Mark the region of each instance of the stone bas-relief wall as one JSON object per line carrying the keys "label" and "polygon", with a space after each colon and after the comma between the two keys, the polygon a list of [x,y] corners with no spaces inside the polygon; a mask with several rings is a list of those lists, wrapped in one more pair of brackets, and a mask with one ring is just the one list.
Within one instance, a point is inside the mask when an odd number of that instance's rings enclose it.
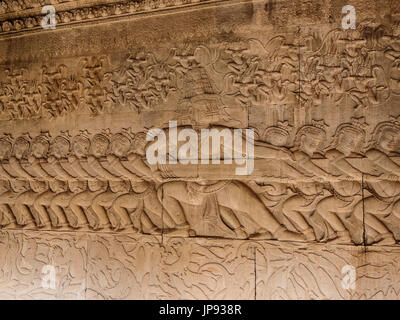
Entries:
{"label": "stone bas-relief wall", "polygon": [[[38,29],[38,2],[6,1],[1,6],[0,27],[0,221],[5,240],[4,293],[18,286],[8,298],[49,296],[38,288],[36,269],[56,254],[65,281],[51,297],[78,298],[252,298],[256,290],[258,298],[388,298],[400,291],[395,280],[398,243],[400,239],[400,64],[400,7],[398,1],[344,3],[335,0],[301,1],[122,1],[102,2],[54,1],[58,24],[55,30]],[[168,129],[169,121],[176,121],[179,133],[184,129],[253,129],[255,133],[254,171],[248,176],[236,176],[234,165],[171,164],[151,166],[144,155],[152,143],[146,142],[146,133],[153,128]],[[352,293],[340,286],[342,264],[359,267],[357,289]],[[346,3],[356,7],[357,29],[343,31],[341,9]],[[257,291],[251,276],[252,247],[257,247]],[[153,253],[161,263],[151,265]],[[36,250],[45,250],[44,257],[37,257]],[[104,267],[115,265],[115,274]]]}
{"label": "stone bas-relief wall", "polygon": [[[330,245],[304,245],[263,241],[200,239],[173,237],[138,236],[115,234],[57,232],[11,231],[1,232],[0,251],[2,257],[0,265],[0,299],[278,299],[398,299],[399,277],[398,273],[400,253],[397,247],[382,247],[365,250],[361,247]],[[345,276],[341,271],[344,266],[354,266],[356,278],[354,289],[344,289]],[[46,288],[42,283],[46,275],[42,268],[49,265],[55,268],[55,288]]]}

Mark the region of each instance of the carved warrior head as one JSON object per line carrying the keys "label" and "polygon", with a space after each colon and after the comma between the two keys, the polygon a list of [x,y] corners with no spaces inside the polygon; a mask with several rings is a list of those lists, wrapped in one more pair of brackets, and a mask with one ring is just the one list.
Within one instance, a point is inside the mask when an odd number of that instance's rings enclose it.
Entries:
{"label": "carved warrior head", "polygon": [[18,159],[26,158],[28,154],[30,146],[30,144],[27,138],[22,136],[20,137],[18,137],[15,142],[13,148],[13,152],[14,156]]}
{"label": "carved warrior head", "polygon": [[70,143],[67,137],[65,136],[57,136],[53,141],[51,147],[51,153],[58,159],[67,157],[70,151]]}
{"label": "carved warrior head", "polygon": [[372,134],[372,138],[369,143],[367,149],[375,148],[383,152],[388,154],[394,152],[399,151],[400,143],[400,117],[396,118],[392,117],[390,121],[383,122],[377,125]]}
{"label": "carved warrior head", "polygon": [[76,157],[79,158],[85,157],[88,155],[90,147],[90,141],[86,134],[82,133],[81,133],[74,138],[72,142],[72,150]]}
{"label": "carved warrior head", "polygon": [[310,157],[316,153],[323,153],[323,146],[326,139],[326,135],[325,128],[326,127],[325,123],[321,120],[322,121],[313,121],[313,125],[306,125],[300,128],[295,136],[294,147],[295,150],[300,150],[309,155]]}
{"label": "carved warrior head", "polygon": [[128,135],[123,133],[119,133],[117,134],[116,134],[112,137],[110,145],[111,151],[113,153],[118,157],[123,157],[127,155],[131,147],[131,141]]}
{"label": "carved warrior head", "polygon": [[91,148],[92,154],[96,157],[101,157],[106,156],[110,143],[109,139],[104,135],[102,134],[96,134],[92,139],[91,144]]}
{"label": "carved warrior head", "polygon": [[38,159],[46,157],[48,153],[50,148],[50,144],[46,135],[39,135],[39,136],[35,138],[32,142],[31,147],[31,151],[33,156]]}
{"label": "carved warrior head", "polygon": [[349,156],[353,153],[362,153],[365,142],[366,133],[364,128],[369,125],[365,123],[365,118],[352,118],[352,123],[346,123],[339,126],[336,131],[331,146],[327,149],[336,149],[341,152],[346,156]]}

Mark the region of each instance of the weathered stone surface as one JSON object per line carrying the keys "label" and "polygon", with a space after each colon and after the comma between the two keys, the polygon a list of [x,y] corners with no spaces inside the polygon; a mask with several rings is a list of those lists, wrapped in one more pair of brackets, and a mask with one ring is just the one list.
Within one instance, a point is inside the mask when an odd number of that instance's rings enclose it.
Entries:
{"label": "weathered stone surface", "polygon": [[[400,236],[400,15],[398,1],[341,1],[337,0],[185,1],[53,1],[58,26],[53,31],[40,28],[42,1],[6,1],[0,3],[0,192],[1,262],[0,293],[1,298],[112,299],[215,298],[228,299],[355,299],[396,298],[400,290],[396,275]],[[173,141],[174,122],[179,136],[189,129],[200,142],[203,129],[223,130],[229,136],[242,129],[241,144],[251,141],[245,130],[255,130],[254,156],[224,139],[218,159],[221,163],[202,164],[202,153],[178,155],[178,163],[151,164],[146,154],[156,144],[145,137],[155,128],[167,133],[167,142]],[[225,146],[230,153],[254,159],[254,169],[247,175],[237,175],[238,162],[226,163]],[[357,29],[343,30],[341,24],[345,4],[356,8]],[[43,266],[54,266],[58,278],[55,290],[42,288]],[[344,288],[342,267],[354,266],[357,274],[355,290]],[[163,151],[169,160],[175,159],[172,149]],[[186,141],[177,143],[180,149]]]}

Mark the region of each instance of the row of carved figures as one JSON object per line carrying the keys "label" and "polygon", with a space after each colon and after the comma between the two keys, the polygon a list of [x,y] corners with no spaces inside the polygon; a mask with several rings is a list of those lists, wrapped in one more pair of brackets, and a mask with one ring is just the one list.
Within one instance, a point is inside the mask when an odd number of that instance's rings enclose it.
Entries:
{"label": "row of carved figures", "polygon": [[[337,183],[333,186],[342,192],[342,195],[335,189],[321,193],[323,187],[319,185],[299,183],[291,186],[293,193],[285,191],[290,186],[277,183],[267,185],[285,190],[283,195],[271,195],[269,188],[255,182],[245,183],[237,180],[205,181],[190,182],[178,180],[164,183],[158,186],[148,181],[104,181],[95,179],[87,181],[78,180],[62,181],[26,180],[0,181],[0,226],[10,228],[18,227],[39,229],[109,230],[132,233],[162,234],[185,236],[196,236],[196,229],[208,219],[215,222],[215,227],[229,229],[234,239],[275,239],[283,241],[319,241],[348,244],[353,242],[354,231],[360,231],[363,222],[374,237],[372,242],[387,245],[396,244],[396,239],[392,227],[383,220],[391,214],[400,219],[400,186],[397,182],[397,193],[390,197],[384,197],[378,194],[378,188],[385,188],[384,183],[368,185],[363,199],[360,182]],[[319,237],[309,219],[309,214],[318,214],[333,231],[328,237]],[[273,212],[276,205],[267,205],[266,198],[271,204],[271,197],[279,204],[285,219],[278,218]],[[203,215],[188,219],[188,206],[207,212]],[[248,228],[245,221],[250,219],[256,228]],[[214,234],[208,235],[226,237],[226,233]],[[312,188],[319,194],[307,194]],[[348,228],[349,224],[356,224],[356,228]],[[287,219],[294,228],[287,225]],[[351,217],[355,222],[347,221]]]}
{"label": "row of carved figures", "polygon": [[[46,117],[60,117],[75,112],[98,114],[110,110],[118,111],[129,110],[140,112],[144,110],[158,110],[169,103],[177,104],[183,110],[201,108],[204,104],[223,109],[234,106],[243,108],[276,104],[282,105],[319,106],[332,103],[337,106],[346,104],[358,109],[385,103],[392,97],[400,95],[400,27],[396,26],[395,31],[379,26],[370,29],[369,24],[360,25],[359,29],[346,32],[340,29],[331,30],[322,40],[310,35],[290,43],[285,36],[276,36],[266,42],[256,39],[248,39],[238,43],[218,43],[201,45],[190,48],[171,48],[163,60],[157,59],[156,54],[144,49],[138,49],[117,65],[111,66],[109,56],[83,57],[74,66],[63,64],[42,66],[40,71],[31,66],[1,70],[5,78],[0,84],[0,117],[11,119],[22,119]],[[299,60],[298,51],[302,41],[307,45]],[[316,49],[310,44],[322,41],[321,47]]]}
{"label": "row of carved figures", "polygon": [[[26,136],[22,136],[13,141],[9,135],[0,139],[1,175],[3,192],[0,197],[1,201],[2,226],[11,224],[61,227],[65,225],[75,228],[87,226],[96,229],[110,226],[115,230],[136,228],[144,232],[156,233],[161,231],[187,236],[194,235],[195,226],[191,226],[185,214],[185,205],[202,206],[216,212],[221,221],[239,238],[268,238],[297,241],[316,241],[316,235],[307,218],[307,214],[316,211],[335,232],[335,241],[347,243],[352,239],[348,229],[340,216],[348,214],[365,223],[376,235],[376,242],[393,245],[396,241],[393,233],[381,218],[399,214],[400,184],[400,166],[393,158],[400,139],[400,124],[393,118],[378,125],[373,132],[369,147],[363,152],[365,136],[364,119],[355,119],[338,127],[329,148],[323,153],[328,167],[320,167],[313,156],[322,151],[326,138],[323,124],[319,122],[304,126],[298,130],[292,150],[261,141],[255,143],[255,157],[266,162],[277,159],[283,176],[280,183],[268,172],[256,176],[247,184],[237,178],[227,180],[224,176],[214,181],[199,179],[191,182],[189,176],[180,176],[173,166],[153,168],[145,160],[145,151],[148,146],[145,133],[130,134],[126,131],[108,137],[107,133],[90,136],[83,132],[71,139],[66,133],[55,138],[51,144],[46,133],[31,140]],[[264,200],[274,198],[281,202],[283,215],[296,227],[297,232],[289,231],[271,212]],[[241,215],[247,216],[257,224],[259,230],[251,235],[241,224]],[[348,160],[355,154],[362,154],[374,171],[373,175],[364,165],[356,166]],[[283,134],[283,130],[273,130],[277,141],[282,141],[278,136]],[[287,184],[287,177],[291,177],[294,183]],[[362,198],[362,191],[367,189],[366,197]],[[289,187],[293,193],[287,197]]]}
{"label": "row of carved figures", "polygon": [[[146,151],[152,142],[145,132],[136,132],[131,128],[125,128],[113,134],[108,128],[93,134],[84,129],[72,136],[67,130],[53,137],[46,131],[32,138],[27,132],[15,138],[10,134],[3,134],[0,138],[0,179],[51,179],[55,178],[63,180],[97,178],[108,180],[135,179],[136,170],[132,167],[132,163],[142,162],[140,176],[154,177],[154,170],[149,170],[145,163]],[[360,180],[360,174],[355,168],[343,167],[340,175],[331,175],[310,160],[323,159],[337,165],[345,163],[347,158],[368,159],[381,169],[382,174],[377,176],[381,180],[396,180],[397,168],[392,158],[400,155],[400,118],[392,117],[388,120],[377,124],[373,131],[367,132],[368,125],[364,117],[358,118],[352,117],[351,122],[339,124],[329,142],[326,131],[327,127],[323,120],[312,120],[312,123],[299,128],[294,136],[291,135],[291,128],[286,122],[267,128],[261,134],[256,131],[254,159],[275,159],[287,164],[285,171],[289,178],[297,180],[316,178],[318,182],[322,179],[328,181],[335,180],[340,176],[348,180]],[[218,132],[235,130],[224,126],[212,125],[208,129],[214,129]],[[232,149],[236,146],[227,146],[223,139],[220,149]],[[177,126],[177,132],[189,128],[189,126]],[[243,129],[243,145],[249,144]],[[169,128],[163,130],[168,137]],[[195,129],[200,136],[200,129]],[[300,171],[298,166],[302,166]]]}

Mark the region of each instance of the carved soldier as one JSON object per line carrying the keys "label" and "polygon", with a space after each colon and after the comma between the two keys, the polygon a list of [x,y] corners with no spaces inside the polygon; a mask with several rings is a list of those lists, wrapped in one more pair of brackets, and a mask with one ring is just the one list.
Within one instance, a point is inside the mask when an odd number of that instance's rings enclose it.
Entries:
{"label": "carved soldier", "polygon": [[82,132],[72,140],[72,153],[68,157],[68,161],[73,172],[70,172],[70,174],[79,178],[83,180],[91,179],[95,179],[94,175],[88,172],[88,170],[82,165],[84,161],[88,156],[90,148],[90,141],[86,134],[87,133]]}
{"label": "carved soldier", "polygon": [[28,163],[29,161],[31,171],[35,174],[35,177],[41,179],[52,180],[53,178],[44,168],[42,165],[41,160],[47,158],[50,147],[50,142],[49,144],[48,138],[46,134],[41,134],[32,140],[31,147],[31,153],[28,157]]}
{"label": "carved soldier", "polygon": [[92,154],[88,156],[88,164],[90,167],[96,174],[96,178],[101,180],[105,180],[122,181],[121,177],[114,174],[104,167],[102,163],[102,159],[107,156],[108,151],[110,143],[109,139],[103,134],[96,134],[92,139],[91,144],[91,148]]}
{"label": "carved soldier", "polygon": [[354,207],[361,198],[361,186],[362,172],[356,168],[352,166],[346,158],[352,156],[361,154],[363,146],[365,142],[365,130],[363,129],[366,125],[363,118],[359,119],[353,118],[353,122],[344,124],[338,127],[334,136],[332,145],[328,149],[325,154],[329,161],[331,168],[342,175],[339,179],[333,179],[330,183],[332,195],[320,201],[317,207],[317,212],[326,220],[336,233],[336,237],[331,241],[339,243],[347,243],[351,242],[351,236],[338,214],[348,214],[352,212]]}
{"label": "carved soldier", "polygon": [[67,159],[70,151],[70,143],[67,135],[61,135],[56,137],[53,141],[51,145],[51,154],[48,158],[48,162],[56,174],[56,177],[64,181],[73,180],[77,178],[78,174],[71,175],[71,173],[66,170],[62,164],[62,160]]}
{"label": "carved soldier", "polygon": [[364,221],[366,225],[378,233],[374,240],[375,243],[390,245],[396,243],[393,234],[383,222],[378,217],[385,217],[393,213],[400,218],[400,202],[398,201],[400,193],[400,166],[389,157],[399,150],[400,126],[398,122],[393,119],[392,123],[390,121],[381,123],[375,128],[369,149],[365,152],[367,157],[378,171],[385,173],[377,179],[367,179],[367,188],[373,194],[357,204],[354,209],[354,215],[360,222]]}
{"label": "carved soldier", "polygon": [[330,178],[330,174],[323,170],[312,161],[312,156],[317,153],[321,153],[323,149],[323,145],[326,138],[325,127],[324,123],[316,120],[313,125],[307,125],[300,128],[296,135],[293,150],[296,168],[303,171],[305,175],[310,176],[315,181],[311,182],[302,181],[296,183],[295,187],[297,194],[291,197],[284,202],[282,209],[283,214],[292,222],[299,231],[303,233],[308,241],[314,241],[316,240],[314,231],[309,222],[304,216],[311,213],[315,210],[318,200],[323,193],[322,186],[320,180],[324,181]]}

